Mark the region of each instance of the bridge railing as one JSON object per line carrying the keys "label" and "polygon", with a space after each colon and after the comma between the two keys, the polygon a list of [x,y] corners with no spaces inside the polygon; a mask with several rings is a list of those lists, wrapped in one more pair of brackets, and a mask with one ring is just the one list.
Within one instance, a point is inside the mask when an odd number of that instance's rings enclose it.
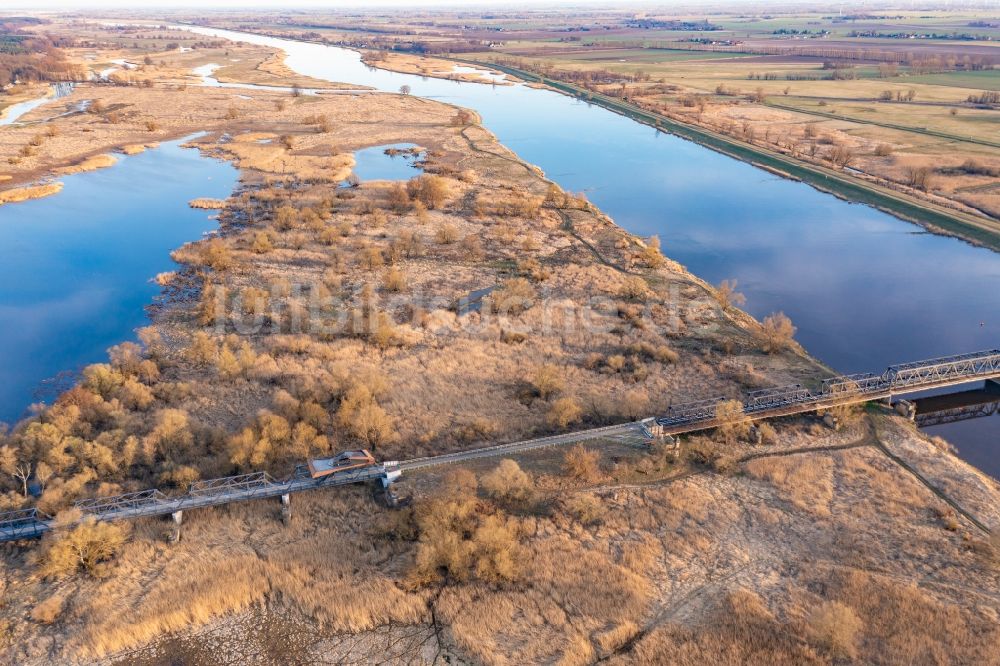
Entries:
{"label": "bridge railing", "polygon": [[799,384],[793,384],[785,386],[758,390],[748,393],[744,405],[744,410],[748,412],[758,411],[791,404],[797,404],[810,398],[812,392]]}
{"label": "bridge railing", "polygon": [[114,496],[93,498],[79,500],[73,504],[85,515],[101,516],[126,511],[132,511],[159,504],[168,501],[168,497],[156,488],[147,490]]}
{"label": "bridge railing", "polygon": [[26,508],[0,514],[0,536],[11,535],[6,540],[12,540],[24,538],[31,538],[39,536],[47,530],[52,518],[36,508]]}
{"label": "bridge railing", "polygon": [[960,378],[990,375],[1000,372],[1000,350],[989,350],[989,351],[945,357],[919,362],[894,365],[887,369],[886,376],[891,382],[893,388]]}
{"label": "bridge railing", "polygon": [[726,400],[725,396],[674,405],[668,408],[666,415],[657,419],[657,423],[664,426],[696,421],[714,417],[715,411],[720,403]]}
{"label": "bridge railing", "polygon": [[[742,403],[744,413],[749,415],[799,405],[805,407],[814,406],[818,408],[888,395],[897,390],[939,385],[948,382],[1000,376],[1000,349],[978,352],[891,366],[882,374],[862,373],[836,376],[824,380],[818,392],[812,392],[797,384],[760,390],[748,393]],[[670,407],[664,415],[655,419],[662,427],[699,426],[710,427],[715,422],[715,411],[723,398],[712,398]]]}
{"label": "bridge railing", "polygon": [[[308,474],[308,468],[303,465],[297,467],[287,480],[279,481],[264,471],[242,475],[197,481],[182,495],[168,496],[156,488],[114,496],[83,499],[74,503],[74,507],[80,510],[84,517],[91,516],[99,520],[130,519],[170,514],[184,510],[281,495],[286,493],[373,480],[388,475],[384,465],[377,465],[314,479]],[[53,518],[33,508],[0,513],[0,542],[40,536],[54,526]]]}

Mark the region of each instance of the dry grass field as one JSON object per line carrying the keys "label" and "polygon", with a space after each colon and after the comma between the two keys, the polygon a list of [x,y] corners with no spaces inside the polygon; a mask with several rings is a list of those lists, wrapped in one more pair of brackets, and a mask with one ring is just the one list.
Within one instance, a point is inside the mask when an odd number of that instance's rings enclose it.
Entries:
{"label": "dry grass field", "polygon": [[[440,102],[389,94],[297,96],[274,90],[241,91],[186,85],[174,76],[184,68],[150,69],[152,85],[80,84],[65,104],[90,100],[89,111],[56,117],[51,109],[32,112],[32,124],[3,130],[0,151],[12,189],[99,155],[204,131],[194,146],[240,167],[241,182],[219,213],[220,232],[176,249],[177,271],[159,276],[165,296],[138,341],[110,349],[108,362],[86,368],[78,385],[0,439],[1,498],[5,510],[34,504],[69,523],[72,500],[158,486],[179,493],[197,479],[263,469],[281,477],[308,457],[365,446],[381,459],[400,459],[633,419],[677,401],[719,395],[737,397],[748,388],[813,381],[825,371],[789,339],[768,340],[760,324],[659,252],[656,240],[631,237],[582,197],[561,191],[500,144],[467,113]],[[965,514],[997,530],[1000,487],[894,416],[874,408],[833,432],[811,416],[778,424],[758,446],[733,438],[691,437],[678,451],[612,441],[412,474],[400,486],[413,502],[400,509],[383,508],[369,487],[353,487],[294,496],[288,521],[275,503],[260,502],[189,512],[175,544],[166,521],[66,526],[38,542],[2,546],[0,661],[12,663],[370,663],[377,654],[398,663],[684,663],[991,662],[1000,633],[1000,549]],[[363,181],[352,175],[355,150],[399,142],[422,146],[421,174],[407,181]],[[17,473],[28,464],[45,483],[41,498],[27,499]],[[160,35],[134,34],[129,57],[164,50]],[[92,48],[99,63],[121,53],[120,41]],[[252,55],[274,73],[273,53]],[[231,56],[251,61],[250,52],[231,45]]]}

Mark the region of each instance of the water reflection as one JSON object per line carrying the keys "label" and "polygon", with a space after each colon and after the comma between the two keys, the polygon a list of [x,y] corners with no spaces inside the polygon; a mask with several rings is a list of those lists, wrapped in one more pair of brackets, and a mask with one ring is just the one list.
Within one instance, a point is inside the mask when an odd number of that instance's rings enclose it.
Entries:
{"label": "water reflection", "polygon": [[418,150],[419,147],[411,143],[402,143],[370,147],[356,151],[354,155],[356,162],[352,172],[362,180],[406,180],[422,173],[416,163],[423,157],[423,152]]}
{"label": "water reflection", "polygon": [[0,207],[0,365],[4,370],[0,391],[0,422],[16,420],[35,397],[52,398],[51,394],[34,395],[43,381],[63,371],[106,359],[105,349],[131,337],[133,329],[146,323],[145,308],[160,291],[149,279],[159,272],[172,269],[169,252],[215,227],[205,211],[189,209],[187,201],[199,197],[226,198],[236,183],[236,170],[229,164],[201,157],[196,150],[179,148],[182,140],[163,144],[159,149],[120,159],[119,163],[107,169],[65,177],[63,192],[51,197]]}

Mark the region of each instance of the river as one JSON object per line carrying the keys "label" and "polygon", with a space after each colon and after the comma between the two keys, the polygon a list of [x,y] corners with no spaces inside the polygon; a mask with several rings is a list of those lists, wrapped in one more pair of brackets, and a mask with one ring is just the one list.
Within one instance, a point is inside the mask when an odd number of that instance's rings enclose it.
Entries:
{"label": "river", "polygon": [[[926,233],[922,228],[866,206],[853,204],[562,94],[523,85],[503,86],[420,77],[367,67],[355,50],[196,26],[196,33],[279,48],[287,52],[287,65],[298,73],[324,80],[370,86],[389,93],[409,85],[412,94],[474,108],[497,138],[527,161],[538,165],[566,190],[583,192],[622,227],[638,235],[660,235],[665,253],[711,283],[734,278],[747,298],[745,309],[759,319],[779,309],[789,315],[798,327],[797,338],[812,355],[841,372],[881,371],[889,364],[1000,347],[1000,255],[952,238]],[[929,429],[949,439],[968,461],[1000,478],[1000,458],[997,454],[1000,415]]]}
{"label": "river", "polygon": [[31,111],[53,100],[69,95],[73,89],[73,83],[59,83],[51,86],[49,91],[43,95],[37,98],[9,105],[0,114],[0,126],[13,124],[21,117]]}
{"label": "river", "polygon": [[180,149],[181,139],[134,156],[120,158],[119,163],[106,169],[63,177],[64,189],[57,195],[0,207],[0,368],[4,368],[0,385],[0,421],[12,422],[21,417],[30,400],[51,399],[65,384],[59,374],[71,382],[82,365],[107,360],[106,348],[134,337],[133,330],[148,323],[145,309],[161,290],[151,280],[158,272],[176,269],[169,252],[217,227],[206,211],[189,209],[188,201],[198,197],[227,199],[237,181],[237,170],[228,163],[200,156],[196,149]]}
{"label": "river", "polygon": [[[1000,255],[922,229],[865,206],[854,205],[564,95],[522,85],[491,85],[421,77],[370,68],[352,50],[214,29],[194,28],[195,32],[282,48],[292,69],[318,79],[364,85],[393,93],[406,84],[413,94],[474,108],[500,140],[569,191],[581,191],[631,233],[661,236],[665,253],[711,283],[734,277],[747,297],[746,309],[759,318],[781,309],[798,325],[798,339],[814,355],[841,372],[878,371],[892,363],[1000,346]],[[129,338],[131,330],[147,321],[143,309],[159,292],[148,280],[158,271],[170,269],[169,251],[213,228],[204,211],[190,211],[186,201],[196,197],[226,198],[236,181],[231,165],[205,159],[173,142],[104,170],[67,177],[60,195],[0,208],[0,362],[5,370],[0,392],[0,420],[15,420],[40,381],[104,358],[106,347]],[[931,429],[956,444],[965,459],[999,477],[1000,463],[995,453],[1000,416]]]}

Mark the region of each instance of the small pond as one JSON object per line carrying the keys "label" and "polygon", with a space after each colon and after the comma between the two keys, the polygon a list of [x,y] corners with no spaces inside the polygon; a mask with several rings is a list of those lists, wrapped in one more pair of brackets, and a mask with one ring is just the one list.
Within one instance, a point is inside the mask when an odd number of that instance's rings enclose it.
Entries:
{"label": "small pond", "polygon": [[407,180],[421,173],[421,168],[416,164],[425,156],[422,151],[415,152],[419,147],[411,143],[401,143],[376,146],[359,150],[354,153],[356,162],[353,173],[363,181],[374,180]]}

